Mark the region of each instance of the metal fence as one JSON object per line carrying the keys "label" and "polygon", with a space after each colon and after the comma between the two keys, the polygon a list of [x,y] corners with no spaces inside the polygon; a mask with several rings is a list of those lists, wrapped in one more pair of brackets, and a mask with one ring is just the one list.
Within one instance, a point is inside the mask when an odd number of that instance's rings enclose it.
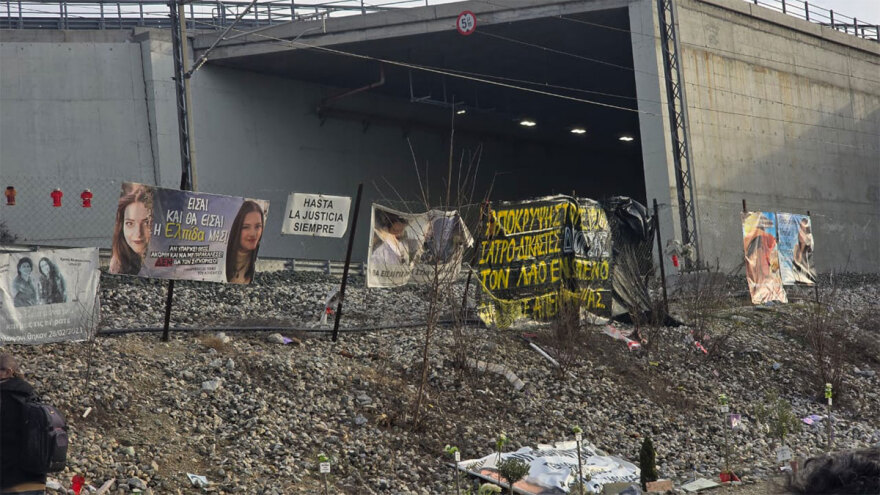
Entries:
{"label": "metal fence", "polygon": [[[171,28],[168,1],[122,0],[111,2],[72,0],[44,1],[1,0],[0,5],[0,29],[50,29],[83,30],[126,29],[136,27]],[[257,28],[299,20],[316,20],[347,15],[354,15],[427,5],[427,0],[398,0],[379,4],[367,3],[362,0],[344,0],[314,3],[298,3],[294,0],[259,1],[236,25],[245,28]],[[191,30],[216,30],[229,26],[251,2],[241,0],[221,1],[194,0],[186,3],[187,28]]]}
{"label": "metal fence", "polygon": [[[171,24],[168,15],[169,3],[164,1],[122,0],[111,2],[78,0],[38,1],[0,0],[0,29],[80,29],[84,30],[125,29],[136,27],[170,28]],[[293,0],[258,1],[237,25],[252,29],[299,20],[311,20],[348,15],[357,15],[406,8],[430,5],[430,0],[400,0],[378,3],[368,3],[363,0],[341,0],[326,2],[306,3]],[[810,4],[808,0],[743,0],[751,3],[868,40],[880,41],[880,26],[862,21],[833,10]],[[188,30],[216,30],[229,26],[250,3],[244,0],[218,1],[197,0],[186,2]],[[434,5],[448,2],[433,0]]]}
{"label": "metal fence", "polygon": [[811,5],[808,0],[745,0],[745,1],[811,22],[819,24],[842,32],[873,41],[880,41],[880,26],[859,21],[857,18],[848,16],[816,5]]}

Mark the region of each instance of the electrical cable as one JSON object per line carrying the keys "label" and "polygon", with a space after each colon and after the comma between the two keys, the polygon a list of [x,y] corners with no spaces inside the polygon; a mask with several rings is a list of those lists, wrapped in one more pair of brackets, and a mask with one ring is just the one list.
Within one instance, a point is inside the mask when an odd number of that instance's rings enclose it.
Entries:
{"label": "electrical cable", "polygon": [[[332,334],[334,329],[324,329],[304,327],[264,326],[245,327],[240,325],[230,327],[175,327],[169,328],[169,332],[185,332],[189,333],[208,332],[226,332],[230,333],[239,332],[245,333],[258,332],[296,332],[324,334]],[[338,329],[338,333],[368,333],[386,330],[397,330],[424,327],[428,322],[422,322],[343,328]],[[97,336],[109,336],[124,335],[136,333],[157,333],[164,332],[164,327],[143,327],[141,328],[111,329],[104,329],[97,332]],[[483,325],[482,320],[469,318],[458,323],[465,324],[476,324]],[[436,325],[445,326],[450,326],[457,322],[453,320],[439,320]]]}
{"label": "electrical cable", "polygon": [[[665,76],[650,71],[646,71],[616,64],[609,62],[551,48],[546,46],[540,45],[482,31],[477,31],[483,35],[526,46],[574,58],[597,63],[658,78],[658,80],[665,81]],[[831,112],[826,112],[812,108],[784,102],[764,97],[756,96],[692,82],[686,80],[685,84],[695,87],[700,87],[708,89],[715,92],[721,92],[758,100],[761,101],[770,101],[795,108],[811,111],[832,116],[836,118],[842,118],[857,121],[854,117]],[[646,100],[656,103],[656,101]]]}
{"label": "electrical cable", "polygon": [[[450,76],[462,78],[494,85],[566,99],[655,116],[659,115],[648,111],[631,109],[572,97],[488,80],[484,77],[476,77],[460,74],[443,69],[401,62],[324,47],[320,47],[299,41],[291,41],[257,32],[254,36],[267,39],[270,43],[279,44],[286,46],[299,45],[303,48],[329,52],[338,55],[376,61]],[[796,122],[789,120],[771,117],[757,116],[743,113],[702,107],[689,104],[689,108],[711,112],[752,118],[753,119],[779,122],[840,131],[838,127],[829,126],[818,124]],[[838,143],[832,143],[838,146],[860,148],[859,146],[849,145]],[[873,132],[851,131],[860,134],[874,136]],[[195,21],[199,24],[214,26],[213,24],[201,21]],[[834,115],[839,118],[845,118],[844,116]],[[534,82],[535,86],[542,84]],[[774,103],[785,104],[780,102]]]}

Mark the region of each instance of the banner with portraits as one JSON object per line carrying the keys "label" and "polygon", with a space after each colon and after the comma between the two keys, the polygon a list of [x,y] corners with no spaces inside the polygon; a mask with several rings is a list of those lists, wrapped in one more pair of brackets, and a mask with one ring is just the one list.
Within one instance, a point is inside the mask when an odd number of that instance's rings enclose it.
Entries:
{"label": "banner with portraits", "polygon": [[742,212],[742,219],[746,275],[753,304],[765,304],[771,302],[777,302],[788,303],[780,272],[779,252],[777,240],[777,229],[776,216],[774,212]]}
{"label": "banner with portraits", "polygon": [[813,247],[813,236],[810,216],[780,212],[776,214],[778,234],[778,248],[781,278],[784,285],[791,285],[795,284],[812,285],[816,283],[816,274],[812,259]]}
{"label": "banner with portraits", "polygon": [[80,248],[76,249],[42,249],[34,251],[0,254],[0,342],[7,343],[33,344],[64,341],[87,340],[95,333],[99,320],[98,286],[100,274],[97,248]]}
{"label": "banner with portraits", "polygon": [[161,188],[142,184],[126,182],[123,186],[117,208],[109,272],[115,274],[137,275],[141,277],[246,284],[253,280],[255,265],[268,213],[269,201],[263,200]]}
{"label": "banner with portraits", "polygon": [[410,283],[429,284],[435,281],[442,282],[449,281],[458,276],[463,258],[465,249],[473,244],[473,238],[457,211],[430,210],[424,213],[405,213],[373,203],[372,209],[367,276],[367,286],[372,288],[395,287]]}

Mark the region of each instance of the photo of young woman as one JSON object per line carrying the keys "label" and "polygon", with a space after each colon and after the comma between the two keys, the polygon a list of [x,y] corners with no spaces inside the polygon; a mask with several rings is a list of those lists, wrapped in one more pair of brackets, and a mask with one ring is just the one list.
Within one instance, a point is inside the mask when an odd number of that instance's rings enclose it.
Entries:
{"label": "photo of young woman", "polygon": [[39,271],[40,299],[42,304],[53,304],[66,302],[67,299],[64,280],[55,264],[47,258],[43,256],[38,263]]}
{"label": "photo of young woman", "polygon": [[228,241],[226,255],[226,279],[228,283],[249,284],[253,278],[258,251],[264,228],[265,216],[263,209],[257,202],[250,200],[245,200],[236,216],[231,228]]}
{"label": "photo of young woman", "polygon": [[13,302],[15,307],[23,307],[38,305],[38,294],[32,277],[33,267],[33,261],[28,257],[22,257],[17,264],[17,275],[12,281],[12,288]]}
{"label": "photo of young woman", "polygon": [[119,201],[116,214],[116,221],[112,243],[112,255],[109,268],[110,273],[135,275],[139,273],[144,263],[144,258],[150,242],[152,222],[153,200],[152,191],[145,185],[126,183]]}

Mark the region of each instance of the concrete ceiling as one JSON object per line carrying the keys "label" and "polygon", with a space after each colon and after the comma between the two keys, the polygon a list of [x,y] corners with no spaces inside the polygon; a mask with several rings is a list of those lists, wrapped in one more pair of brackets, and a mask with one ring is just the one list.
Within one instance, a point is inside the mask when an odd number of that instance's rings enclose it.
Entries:
{"label": "concrete ceiling", "polygon": [[[627,8],[612,0],[582,0],[581,13],[556,10],[534,12],[537,17],[478,11],[478,30],[470,36],[461,36],[449,21],[450,13],[459,12],[474,3],[445,4],[445,21],[432,24],[430,29],[411,27],[420,20],[419,10],[428,9],[435,18],[437,8],[406,9],[411,19],[389,28],[381,17],[399,16],[401,11],[343,18],[339,25],[379,21],[376,28],[328,30],[327,34],[308,35],[308,24],[297,23],[261,32],[272,39],[256,35],[222,44],[209,58],[212,64],[295,79],[325,86],[328,98],[378,82],[384,72],[384,83],[363,91],[380,99],[349,97],[314,103],[324,117],[339,117],[390,122],[406,126],[425,126],[448,130],[453,101],[468,114],[456,117],[456,131],[570,145],[585,150],[627,154],[640,161],[638,141],[628,145],[616,139],[624,133],[638,138],[638,115],[633,112],[396,65],[411,64],[579,99],[633,109],[637,108]],[[367,58],[332,53],[278,41],[282,37]],[[214,41],[210,34],[196,40],[197,53]],[[530,130],[518,124],[525,117],[538,123]],[[588,133],[580,136],[569,133],[572,127],[584,127]]]}

